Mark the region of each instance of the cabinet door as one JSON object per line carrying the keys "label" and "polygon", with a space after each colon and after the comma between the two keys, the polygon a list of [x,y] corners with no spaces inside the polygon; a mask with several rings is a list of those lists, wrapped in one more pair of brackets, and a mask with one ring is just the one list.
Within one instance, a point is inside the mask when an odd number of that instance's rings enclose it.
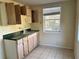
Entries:
{"label": "cabinet door", "polygon": [[26,6],[21,6],[21,15],[26,15]]}
{"label": "cabinet door", "polygon": [[23,51],[23,43],[21,38],[19,41],[18,39],[18,47],[17,45],[18,53],[18,59],[23,59],[24,58]]}
{"label": "cabinet door", "polygon": [[19,5],[15,5],[15,9],[16,19],[16,24],[21,24],[21,13],[20,6]]}
{"label": "cabinet door", "polygon": [[24,55],[25,57],[28,53],[28,46],[27,37],[23,38],[24,50]]}
{"label": "cabinet door", "polygon": [[33,35],[34,44],[34,48],[37,47],[38,43],[37,35],[39,34],[35,33]]}
{"label": "cabinet door", "polygon": [[31,16],[31,10],[29,6],[21,6],[21,13],[22,15],[26,15]]}
{"label": "cabinet door", "polygon": [[30,8],[28,6],[27,11],[27,15],[30,16],[33,14],[30,12],[32,12]]}
{"label": "cabinet door", "polygon": [[32,12],[29,6],[26,6],[26,10],[27,18],[27,23],[32,23]]}
{"label": "cabinet door", "polygon": [[31,35],[29,35],[28,38],[29,50],[30,53],[33,49],[33,36]]}
{"label": "cabinet door", "polygon": [[13,3],[8,3],[4,4],[6,5],[6,10],[7,14],[8,22],[9,25],[13,25],[16,24],[16,20],[15,11],[15,7]]}
{"label": "cabinet door", "polygon": [[32,10],[32,23],[37,23],[38,21],[38,11],[36,10]]}
{"label": "cabinet door", "polygon": [[0,26],[4,25],[8,25],[7,22],[8,19],[7,18],[6,8],[5,3],[1,3],[0,1]]}

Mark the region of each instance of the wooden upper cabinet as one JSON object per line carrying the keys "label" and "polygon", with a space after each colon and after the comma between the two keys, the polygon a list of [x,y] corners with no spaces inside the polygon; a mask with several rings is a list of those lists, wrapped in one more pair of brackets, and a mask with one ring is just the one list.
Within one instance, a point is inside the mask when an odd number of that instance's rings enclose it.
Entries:
{"label": "wooden upper cabinet", "polygon": [[26,15],[26,6],[21,6],[21,15]]}
{"label": "wooden upper cabinet", "polygon": [[38,22],[38,11],[36,10],[32,10],[32,23],[34,23]]}
{"label": "wooden upper cabinet", "polygon": [[19,5],[15,5],[15,10],[16,20],[16,24],[21,24],[21,13],[20,6]]}
{"label": "wooden upper cabinet", "polygon": [[27,15],[30,16],[32,16],[32,11],[30,7],[28,6],[26,6]]}
{"label": "wooden upper cabinet", "polygon": [[23,6],[15,5],[12,3],[0,3],[0,26],[3,25],[10,25],[21,24],[21,15],[23,15],[27,16],[27,20],[26,18],[27,23],[31,23],[31,18],[32,20],[31,15],[32,17],[31,13],[32,15],[31,10],[29,6]]}
{"label": "wooden upper cabinet", "polygon": [[24,15],[31,16],[31,10],[29,6],[21,6],[21,14]]}
{"label": "wooden upper cabinet", "polygon": [[0,26],[8,25],[7,24],[7,19],[6,8],[5,3],[0,3]]}
{"label": "wooden upper cabinet", "polygon": [[15,5],[12,3],[0,3],[0,24],[1,26],[6,25],[10,25],[21,24],[21,15],[20,6],[19,5]]}
{"label": "wooden upper cabinet", "polygon": [[16,20],[15,11],[15,7],[13,3],[5,3],[7,16],[8,21],[8,25],[12,25],[16,24]]}

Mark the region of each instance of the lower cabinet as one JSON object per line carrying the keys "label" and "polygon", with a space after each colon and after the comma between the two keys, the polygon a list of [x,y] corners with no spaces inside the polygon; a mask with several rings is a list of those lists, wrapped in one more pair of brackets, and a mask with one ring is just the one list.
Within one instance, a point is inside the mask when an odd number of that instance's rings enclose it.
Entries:
{"label": "lower cabinet", "polygon": [[4,46],[6,59],[24,59],[24,57],[28,55],[38,44],[38,40],[37,37],[38,33],[36,31],[36,33],[29,35],[21,39],[15,40],[10,40],[12,39],[8,40],[10,39],[4,39]]}

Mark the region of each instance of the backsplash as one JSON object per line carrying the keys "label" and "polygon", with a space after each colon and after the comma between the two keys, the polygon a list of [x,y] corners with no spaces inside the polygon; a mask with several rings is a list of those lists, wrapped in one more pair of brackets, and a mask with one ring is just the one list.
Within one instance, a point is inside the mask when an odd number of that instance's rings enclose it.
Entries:
{"label": "backsplash", "polygon": [[4,26],[0,26],[0,36],[3,35],[15,32],[20,31],[24,29],[26,29],[30,28],[30,24],[26,24],[26,26],[20,25],[12,25]]}

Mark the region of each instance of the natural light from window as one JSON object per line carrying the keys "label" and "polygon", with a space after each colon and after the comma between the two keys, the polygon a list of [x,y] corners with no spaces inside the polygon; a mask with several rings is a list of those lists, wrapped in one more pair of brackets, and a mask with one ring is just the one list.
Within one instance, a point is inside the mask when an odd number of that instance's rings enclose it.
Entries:
{"label": "natural light from window", "polygon": [[[60,10],[57,10],[52,12],[51,13],[49,12],[49,13],[46,12],[46,13],[44,12],[44,14],[43,14],[43,30],[44,32],[60,32]],[[58,11],[56,12],[56,11]],[[56,7],[57,8],[57,7]],[[59,9],[59,8],[58,9]],[[44,11],[44,10],[43,10]]]}

